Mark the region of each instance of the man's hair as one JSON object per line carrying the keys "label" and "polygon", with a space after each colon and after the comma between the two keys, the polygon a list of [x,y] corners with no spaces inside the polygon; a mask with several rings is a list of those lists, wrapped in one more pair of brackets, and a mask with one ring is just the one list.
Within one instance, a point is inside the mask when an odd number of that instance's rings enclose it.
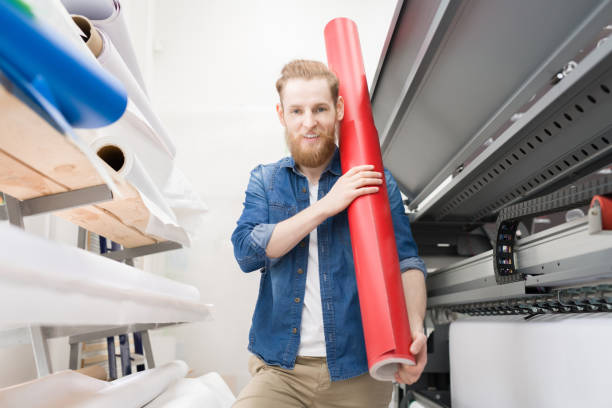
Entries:
{"label": "man's hair", "polygon": [[322,62],[311,60],[293,60],[285,65],[281,72],[281,76],[276,83],[276,88],[282,103],[282,92],[284,87],[288,80],[293,79],[304,79],[309,80],[315,78],[322,78],[327,80],[334,105],[337,103],[339,83],[337,76]]}

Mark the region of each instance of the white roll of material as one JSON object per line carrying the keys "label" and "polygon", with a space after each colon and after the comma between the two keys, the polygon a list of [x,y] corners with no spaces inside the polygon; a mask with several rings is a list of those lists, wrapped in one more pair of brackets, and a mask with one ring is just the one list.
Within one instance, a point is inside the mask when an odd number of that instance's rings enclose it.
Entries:
{"label": "white roll of material", "polygon": [[164,149],[171,159],[175,157],[176,151],[174,143],[169,136],[152,109],[148,99],[141,87],[137,82],[114,45],[113,41],[103,28],[97,27],[94,22],[102,39],[103,44],[102,51],[97,59],[101,66],[121,81],[126,88],[128,96],[154,131],[147,134],[157,143]]}
{"label": "white roll of material", "polygon": [[111,407],[140,408],[165,391],[169,386],[178,380],[185,377],[188,371],[188,367],[186,363],[177,359],[160,367],[147,370],[123,377],[112,382],[110,386],[100,390],[92,396],[65,406],[67,408],[106,408]]}
{"label": "white roll of material", "polygon": [[[151,108],[148,99],[132,76],[108,35],[100,30],[103,44],[103,48],[98,60],[103,67],[122,81],[127,88],[129,99],[128,106],[122,118],[113,124],[99,130],[98,134],[105,138],[103,143],[119,146],[130,154],[138,155],[135,160],[143,171],[147,173],[158,190],[155,194],[142,177],[127,178],[140,192],[166,214],[166,218],[153,209],[149,209],[156,215],[151,218],[146,232],[167,239],[179,242],[186,246],[190,245],[190,236],[196,235],[203,221],[203,215],[208,210],[184,175],[173,163],[174,145]],[[96,139],[97,148],[102,144]],[[171,212],[167,212],[167,207],[172,208]]]}
{"label": "white roll of material", "polygon": [[146,87],[140,70],[136,58],[128,28],[122,12],[120,2],[116,0],[61,0],[67,10],[71,14],[77,14],[89,18],[95,26],[101,29],[111,38],[123,60],[136,80],[142,90],[146,93]]}
{"label": "white roll of material", "polygon": [[[138,146],[138,143],[129,143],[133,139],[138,141],[140,133],[128,130],[133,127],[133,122],[121,120],[112,126],[113,130],[123,134],[122,136],[104,136],[95,139],[91,144],[93,150],[122,177],[138,190],[142,200],[151,214],[144,233],[180,243],[185,246],[190,246],[191,242],[189,235],[180,225],[173,211],[164,196],[139,158],[140,156],[132,146]],[[138,151],[143,152],[143,155],[159,153],[149,145],[145,143]],[[172,162],[163,159],[163,153],[159,158],[161,163],[171,166]],[[127,130],[124,134],[123,130]]]}
{"label": "white roll of material", "polygon": [[[196,235],[202,225],[204,214],[209,210],[194,190],[192,185],[160,146],[150,142],[150,134],[154,131],[133,104],[128,101],[128,106],[122,118],[116,122],[103,128],[91,130],[83,135],[96,152],[104,146],[118,146],[124,153],[128,162],[137,162],[139,167],[133,177],[129,176],[130,163],[125,168],[122,174],[140,193],[155,203],[160,210],[166,211],[167,219],[158,214],[157,219],[150,220],[150,227],[146,232],[168,239],[177,240],[188,247],[189,241],[180,237],[184,232],[177,230],[173,223],[167,220],[172,220],[188,234],[187,239]],[[167,211],[168,206],[172,210],[170,215]],[[111,164],[112,168],[119,169],[115,165]],[[150,180],[154,186],[149,183],[144,180]],[[137,157],[134,161],[129,157]],[[138,176],[145,174],[149,177]]]}
{"label": "white roll of material", "polygon": [[116,9],[114,0],[61,0],[66,9],[72,14],[77,14],[86,16],[88,19],[103,20],[110,18]]}
{"label": "white roll of material", "polygon": [[[63,278],[72,280],[76,283],[83,281],[90,283],[98,282],[107,286],[122,290],[136,289],[174,296],[182,299],[200,301],[200,294],[197,288],[141,270],[89,252],[60,243],[51,241],[28,233],[18,228],[8,225],[0,226],[0,266],[0,277],[9,278],[20,273],[43,273],[51,278]],[[66,268],[68,259],[71,267]]]}
{"label": "white roll of material", "polygon": [[235,401],[235,397],[225,382],[218,373],[213,372],[197,378],[188,378],[180,379],[147,405],[146,408],[198,408],[202,407],[211,408],[230,408]]}
{"label": "white roll of material", "polygon": [[160,367],[136,373],[111,382],[95,379],[73,371],[63,371],[29,382],[5,388],[0,390],[0,406],[8,408],[100,408],[105,407],[140,408],[163,392],[172,384],[186,375],[189,367],[182,361],[178,360],[166,364]]}

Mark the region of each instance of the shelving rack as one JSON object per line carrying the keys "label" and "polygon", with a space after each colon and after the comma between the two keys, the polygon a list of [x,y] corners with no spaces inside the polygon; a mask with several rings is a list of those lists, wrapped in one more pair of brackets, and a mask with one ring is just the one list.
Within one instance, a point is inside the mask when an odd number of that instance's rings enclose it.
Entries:
{"label": "shelving rack", "polygon": [[[133,268],[133,258],[181,248],[180,244],[149,235],[145,232],[149,214],[138,191],[109,168],[107,170],[120,194],[113,194],[96,168],[65,132],[68,121],[58,120],[41,101],[24,91],[22,80],[31,81],[32,61],[20,62],[25,71],[21,73],[3,51],[0,55],[0,210],[0,220],[8,220],[12,226],[24,229],[23,217],[51,212],[79,226],[78,249],[63,246],[31,236],[11,227],[0,230],[6,242],[13,237],[20,242],[29,242],[51,253],[56,250],[64,255],[60,267],[70,269],[74,260],[80,268],[106,268],[129,275],[134,279],[153,280],[158,285],[181,286],[168,280]],[[85,341],[135,333],[139,341],[136,352],[142,352],[149,369],[155,366],[149,334],[150,330],[177,324],[210,319],[211,306],[200,303],[198,290],[183,284],[197,294],[190,297],[168,294],[163,291],[135,286],[129,289],[101,277],[73,276],[53,277],[47,268],[13,259],[18,255],[5,252],[0,257],[0,302],[5,312],[0,318],[0,347],[15,344],[32,344],[38,377],[53,373],[47,339],[69,336],[71,369],[78,368],[80,344]],[[45,41],[45,30],[39,30],[33,20],[17,14],[6,4],[5,22],[16,24],[11,28],[31,36],[23,41],[34,41],[36,46]],[[92,254],[85,252],[87,231],[103,236],[123,246],[121,250],[108,253],[92,262]],[[69,51],[62,58],[62,45],[49,36],[49,47],[61,61],[64,69],[74,68],[78,72],[89,73],[87,65],[71,59]],[[118,84],[101,71],[98,76],[90,74],[87,79],[108,78],[107,82],[84,84],[98,90],[106,84]],[[55,301],[51,312],[37,302],[36,295],[45,294]],[[93,315],[87,318],[78,313],[79,306],[88,302]],[[2,34],[2,40],[10,46],[13,32],[9,29]],[[45,284],[51,278],[61,281],[56,288],[46,289]],[[53,96],[40,92],[54,110]],[[44,88],[46,78],[38,78],[38,85]],[[133,307],[130,312],[121,309],[124,305]],[[108,314],[109,305],[113,305],[113,313]],[[116,358],[113,351],[108,363]],[[7,297],[16,303],[9,305]],[[30,58],[32,50],[27,49]]]}

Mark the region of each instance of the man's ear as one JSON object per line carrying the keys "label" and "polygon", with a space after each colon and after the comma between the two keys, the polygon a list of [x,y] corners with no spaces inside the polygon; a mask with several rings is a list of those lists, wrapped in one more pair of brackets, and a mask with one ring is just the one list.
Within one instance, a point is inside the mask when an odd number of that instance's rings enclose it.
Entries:
{"label": "man's ear", "polygon": [[276,108],[277,113],[279,120],[284,128],[286,125],[284,118],[284,113],[283,108],[281,103],[277,103]]}
{"label": "man's ear", "polygon": [[336,116],[338,121],[342,120],[344,116],[344,101],[342,97],[343,96],[339,96],[338,99],[336,106]]}

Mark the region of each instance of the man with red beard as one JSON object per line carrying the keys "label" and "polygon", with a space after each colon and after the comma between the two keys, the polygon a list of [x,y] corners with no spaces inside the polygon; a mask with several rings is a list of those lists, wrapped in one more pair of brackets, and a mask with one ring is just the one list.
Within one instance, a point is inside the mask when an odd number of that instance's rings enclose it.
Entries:
{"label": "man with red beard", "polygon": [[[392,383],[377,381],[369,377],[346,209],[356,197],[377,192],[382,182],[382,174],[374,171],[371,165],[356,166],[342,175],[336,133],[344,111],[344,101],[338,94],[338,79],[324,64],[316,61],[296,60],[286,65],[276,85],[280,99],[277,111],[291,156],[272,164],[257,166],[251,173],[243,211],[232,237],[236,259],[244,272],[261,270],[260,289],[249,337],[249,349],[253,354],[249,362],[252,379],[238,397],[234,408],[319,407],[387,407],[392,393]],[[416,366],[402,365],[395,376],[398,382],[411,384],[417,381],[425,366],[427,355],[423,325],[426,303],[425,279],[426,267],[418,255],[397,185],[390,173],[385,171],[386,180],[413,342],[411,349],[416,358]]]}

